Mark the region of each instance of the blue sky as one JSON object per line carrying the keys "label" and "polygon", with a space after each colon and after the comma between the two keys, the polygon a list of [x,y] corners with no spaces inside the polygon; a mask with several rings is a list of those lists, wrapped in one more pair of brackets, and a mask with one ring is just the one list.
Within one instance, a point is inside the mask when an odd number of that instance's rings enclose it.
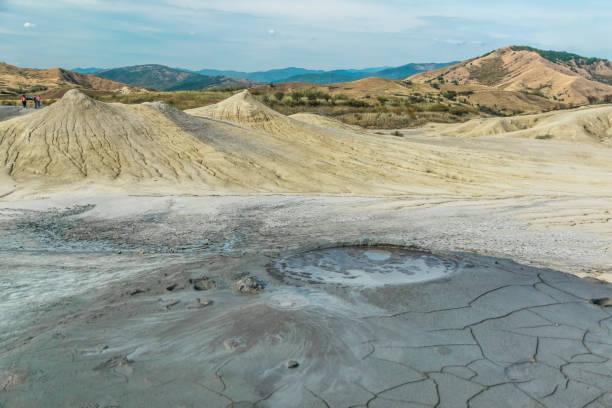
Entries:
{"label": "blue sky", "polygon": [[608,0],[529,0],[500,1],[482,0],[310,0],[306,1],[276,0],[0,0],[0,61],[26,67],[111,67],[150,63],[156,63],[193,69],[210,68],[250,71],[291,66],[325,69],[400,65],[411,62],[442,62],[467,59],[506,45],[520,44],[612,59],[612,2]]}

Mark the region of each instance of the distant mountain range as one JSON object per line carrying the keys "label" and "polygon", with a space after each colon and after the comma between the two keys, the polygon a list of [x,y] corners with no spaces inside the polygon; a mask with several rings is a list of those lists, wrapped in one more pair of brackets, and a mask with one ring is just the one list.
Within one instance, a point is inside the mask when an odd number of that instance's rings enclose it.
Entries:
{"label": "distant mountain range", "polygon": [[[91,72],[95,74],[82,74],[58,68],[46,70],[27,69],[0,63],[0,98],[27,93],[40,93],[48,98],[56,97],[71,88],[109,92],[131,92],[149,89],[162,91],[195,90],[218,88],[245,88],[262,85],[258,90],[268,93],[316,88],[342,89],[349,96],[362,98],[380,95],[415,94],[413,99],[418,100],[421,95],[436,93],[449,100],[479,107],[487,107],[496,112],[531,112],[596,103],[612,103],[612,62],[599,58],[588,58],[567,52],[541,50],[525,46],[509,46],[463,62],[440,64],[409,64],[398,67],[380,67],[324,71],[293,67],[251,73],[236,71],[202,70],[196,72],[159,65],[145,65],[99,70],[95,68],[77,68],[77,72]],[[353,95],[351,90],[359,88],[363,92]],[[394,88],[403,85],[404,91]]]}
{"label": "distant mountain range", "polygon": [[[326,70],[315,70],[293,67],[254,72],[206,69],[195,71],[179,68],[172,68],[160,65],[144,65],[111,69],[85,68],[74,68],[75,72],[91,74],[118,81],[165,91],[189,89],[200,89],[218,86],[219,79],[210,78],[226,78],[224,83],[230,79],[247,81],[235,85],[238,86],[248,86],[252,83],[310,82],[317,84],[343,83],[371,77],[379,77],[389,79],[398,80],[414,74],[444,67],[454,64],[455,62],[445,63],[409,64],[398,67],[375,67],[360,69]],[[202,76],[188,76],[184,73]]]}
{"label": "distant mountain range", "polygon": [[232,78],[225,76],[209,76],[168,67],[160,65],[150,64],[102,70],[94,73],[93,75],[115,81],[153,89],[159,91],[199,90],[217,88],[229,88],[233,87],[240,88],[250,87],[258,84],[248,80]]}
{"label": "distant mountain range", "polygon": [[75,68],[70,70],[70,71],[75,72],[82,74],[93,74],[101,71],[105,69],[104,68],[90,67],[88,68]]}

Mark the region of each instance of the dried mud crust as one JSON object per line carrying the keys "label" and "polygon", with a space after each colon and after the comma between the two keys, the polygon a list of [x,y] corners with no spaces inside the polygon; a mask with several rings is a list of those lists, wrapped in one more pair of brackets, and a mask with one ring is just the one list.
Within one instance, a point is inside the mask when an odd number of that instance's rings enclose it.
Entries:
{"label": "dried mud crust", "polygon": [[[0,307],[0,405],[4,408],[87,406],[149,407],[190,406],[225,407],[448,407],[490,408],[508,402],[509,406],[607,408],[611,403],[612,353],[612,287],[608,284],[506,259],[451,249],[455,246],[469,246],[479,251],[512,249],[521,256],[549,250],[557,260],[606,265],[606,255],[595,246],[609,244],[605,237],[583,236],[569,230],[534,232],[515,224],[514,211],[525,208],[548,215],[528,201],[486,202],[486,206],[449,204],[346,198],[251,198],[161,199],[154,205],[148,199],[88,200],[75,203],[90,210],[70,215],[74,206],[53,206],[54,210],[2,209],[1,216],[27,227],[12,231],[11,240],[30,240],[45,235],[45,228],[28,228],[27,220],[43,226],[47,218],[66,228],[55,235],[59,242],[34,241],[48,250],[0,248],[3,291]],[[362,291],[331,284],[305,285],[283,284],[265,270],[290,255],[338,246],[338,241],[376,251],[380,242],[401,243],[401,251],[415,242],[432,248],[432,254],[455,261],[460,269],[447,278],[401,285],[372,286]],[[109,231],[117,220],[128,220],[138,227],[134,236],[109,239],[114,248],[132,244],[136,251],[119,253],[103,250],[95,239],[96,231]],[[187,243],[211,240],[206,250],[151,253],[148,248],[164,244],[170,232]],[[266,283],[266,289],[248,297],[234,290],[233,284],[247,272]],[[394,256],[375,251],[373,262],[386,262]],[[118,208],[138,212],[110,214]],[[81,246],[90,252],[75,252],[72,248]],[[59,244],[70,241],[70,249]]]}

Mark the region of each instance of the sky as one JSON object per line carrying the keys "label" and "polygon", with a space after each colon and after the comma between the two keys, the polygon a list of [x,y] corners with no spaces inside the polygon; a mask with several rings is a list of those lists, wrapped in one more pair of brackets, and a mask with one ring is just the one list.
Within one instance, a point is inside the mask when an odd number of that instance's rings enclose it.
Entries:
{"label": "sky", "polygon": [[585,56],[612,59],[612,0],[515,0],[511,1],[467,0],[183,0],[0,0],[0,61],[24,67],[51,68],[100,67],[105,68],[152,63],[197,70],[205,68],[253,71],[292,66],[316,69],[358,68],[402,65],[413,62],[446,62],[468,59],[507,45],[528,45],[539,48],[569,51]]}

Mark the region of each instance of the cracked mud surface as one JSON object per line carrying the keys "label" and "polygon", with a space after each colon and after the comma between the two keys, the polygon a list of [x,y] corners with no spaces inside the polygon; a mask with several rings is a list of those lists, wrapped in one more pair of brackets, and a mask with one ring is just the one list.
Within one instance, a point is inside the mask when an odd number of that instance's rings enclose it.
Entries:
{"label": "cracked mud surface", "polygon": [[[546,218],[549,206],[573,207],[572,199],[512,200],[448,203],[441,200],[401,200],[350,198],[279,197],[130,198],[0,203],[0,287],[0,407],[472,407],[578,407],[601,408],[612,406],[612,287],[605,282],[581,278],[555,269],[602,278],[610,269],[610,228],[605,225],[585,230],[564,228],[542,230],[528,226]],[[418,247],[432,251],[430,256],[452,262],[454,272],[430,281],[385,285],[361,286],[278,279],[269,266],[285,263],[297,270],[306,258],[299,254],[318,253],[340,245],[359,244],[360,264],[365,271],[375,262],[397,262],[396,248],[365,247],[380,243]],[[265,290],[249,296],[236,291],[233,284],[247,273],[265,283]],[[319,266],[329,266],[325,257],[315,256]]]}

